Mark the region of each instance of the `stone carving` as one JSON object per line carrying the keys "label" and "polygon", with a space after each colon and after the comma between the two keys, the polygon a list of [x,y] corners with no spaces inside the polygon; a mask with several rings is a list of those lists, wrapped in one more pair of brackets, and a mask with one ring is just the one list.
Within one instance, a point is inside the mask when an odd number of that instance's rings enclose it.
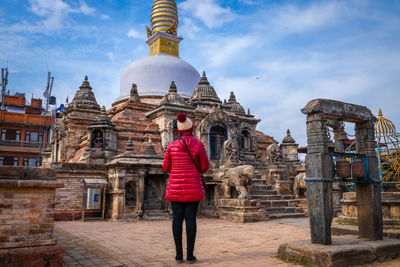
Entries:
{"label": "stone carving", "polygon": [[302,173],[297,174],[295,178],[294,184],[294,188],[295,198],[305,197],[304,196],[304,195],[306,188],[306,181],[305,183],[306,173],[304,172],[300,172]]}
{"label": "stone carving", "polygon": [[232,132],[231,138],[230,138],[224,142],[223,147],[223,152],[220,161],[220,165],[223,169],[227,169],[228,168],[238,161],[239,157],[238,155],[239,149],[237,139],[237,135],[233,133]]}
{"label": "stone carving", "polygon": [[130,96],[129,101],[132,102],[140,102],[139,93],[138,95],[137,86],[135,83],[133,83],[130,91]]}
{"label": "stone carving", "polygon": [[228,198],[232,198],[231,193],[231,187],[235,187],[239,194],[238,199],[248,199],[248,192],[246,188],[246,184],[248,184],[250,179],[254,176],[254,170],[253,166],[249,165],[236,166],[238,167],[228,169],[226,172],[221,175],[223,178],[223,185],[224,197]]}
{"label": "stone carving", "polygon": [[282,152],[278,145],[276,144],[271,144],[271,145],[267,147],[267,160],[270,166],[271,165],[279,165],[283,163],[283,159]]}

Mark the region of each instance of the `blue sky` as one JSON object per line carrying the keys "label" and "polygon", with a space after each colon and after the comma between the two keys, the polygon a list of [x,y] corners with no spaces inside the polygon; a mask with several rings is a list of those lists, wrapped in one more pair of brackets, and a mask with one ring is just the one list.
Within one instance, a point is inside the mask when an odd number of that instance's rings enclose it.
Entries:
{"label": "blue sky", "polygon": [[[381,107],[384,114],[400,128],[400,0],[345,0],[341,1],[271,0],[184,0],[177,1],[180,20],[178,32],[184,39],[180,47],[180,56],[200,71],[205,70],[209,79],[221,99],[229,98],[229,92],[234,91],[238,101],[260,119],[259,129],[281,141],[289,127],[300,145],[306,145],[305,116],[299,111],[310,100],[317,98],[329,98],[368,106],[375,115]],[[48,70],[55,76],[54,90],[59,102],[69,96],[70,102],[84,77],[88,75],[98,102],[108,108],[119,95],[119,79],[121,71],[131,62],[148,55],[148,46],[144,43],[146,38],[145,25],[149,25],[152,0],[96,0],[2,0],[0,6],[0,67],[8,65],[10,72],[8,89],[13,93],[21,92],[41,98],[46,84]]]}

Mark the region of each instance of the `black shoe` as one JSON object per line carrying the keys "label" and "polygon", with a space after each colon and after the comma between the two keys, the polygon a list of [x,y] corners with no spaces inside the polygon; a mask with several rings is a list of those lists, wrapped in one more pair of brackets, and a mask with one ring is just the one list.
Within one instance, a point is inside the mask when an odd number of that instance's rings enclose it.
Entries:
{"label": "black shoe", "polygon": [[176,254],[175,261],[176,259],[176,263],[183,263],[183,253],[181,252],[177,252]]}
{"label": "black shoe", "polygon": [[195,263],[197,259],[196,258],[195,256],[191,256],[193,257],[188,258],[190,257],[187,257],[187,261],[190,265],[191,264]]}
{"label": "black shoe", "polygon": [[196,258],[193,254],[193,251],[188,251],[187,254],[187,262],[190,264],[194,263],[194,261],[195,263],[197,259]]}

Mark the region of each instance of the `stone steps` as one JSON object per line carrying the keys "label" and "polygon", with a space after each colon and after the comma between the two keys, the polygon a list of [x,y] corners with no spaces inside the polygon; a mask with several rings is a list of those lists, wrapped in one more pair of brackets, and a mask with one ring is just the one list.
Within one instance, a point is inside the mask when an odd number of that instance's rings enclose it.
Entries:
{"label": "stone steps", "polygon": [[257,185],[252,185],[252,190],[272,190],[272,185],[256,184]]}
{"label": "stone steps", "polygon": [[268,213],[269,214],[286,213],[297,213],[301,212],[301,208],[295,207],[267,207],[266,210]]}
{"label": "stone steps", "polygon": [[274,214],[270,214],[269,217],[271,219],[275,219],[292,218],[305,217],[305,214],[303,213],[276,213]]}
{"label": "stone steps", "polygon": [[266,211],[271,219],[278,218],[303,217],[305,216],[302,208],[298,206],[299,201],[294,199],[294,195],[279,195],[276,190],[272,190],[272,185],[268,184],[268,181],[263,179],[252,179],[251,199],[257,200],[257,204],[261,210]]}
{"label": "stone steps", "polygon": [[152,221],[169,220],[170,220],[170,216],[168,212],[165,210],[145,210],[143,215],[143,219],[145,220]]}
{"label": "stone steps", "polygon": [[251,195],[252,199],[264,199],[266,195],[277,195],[277,191],[275,190],[267,190],[265,193],[261,194],[254,194],[252,193]]}
{"label": "stone steps", "polygon": [[296,200],[285,200],[279,199],[281,200],[263,200],[259,201],[261,205],[268,207],[296,207],[298,203],[298,201]]}

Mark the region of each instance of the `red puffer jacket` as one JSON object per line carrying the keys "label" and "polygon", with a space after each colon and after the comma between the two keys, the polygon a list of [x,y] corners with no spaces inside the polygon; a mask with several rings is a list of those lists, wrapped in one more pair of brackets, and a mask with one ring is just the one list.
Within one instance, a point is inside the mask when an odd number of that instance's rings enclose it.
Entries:
{"label": "red puffer jacket", "polygon": [[[205,193],[202,183],[200,174],[189,155],[185,146],[182,140],[176,140],[170,143],[165,153],[163,165],[163,170],[170,173],[170,175],[165,197],[166,200],[181,202],[194,202],[204,199]],[[181,137],[185,140],[191,154],[202,173],[206,172],[209,167],[209,161],[204,147],[201,142],[191,135],[186,134]]]}

